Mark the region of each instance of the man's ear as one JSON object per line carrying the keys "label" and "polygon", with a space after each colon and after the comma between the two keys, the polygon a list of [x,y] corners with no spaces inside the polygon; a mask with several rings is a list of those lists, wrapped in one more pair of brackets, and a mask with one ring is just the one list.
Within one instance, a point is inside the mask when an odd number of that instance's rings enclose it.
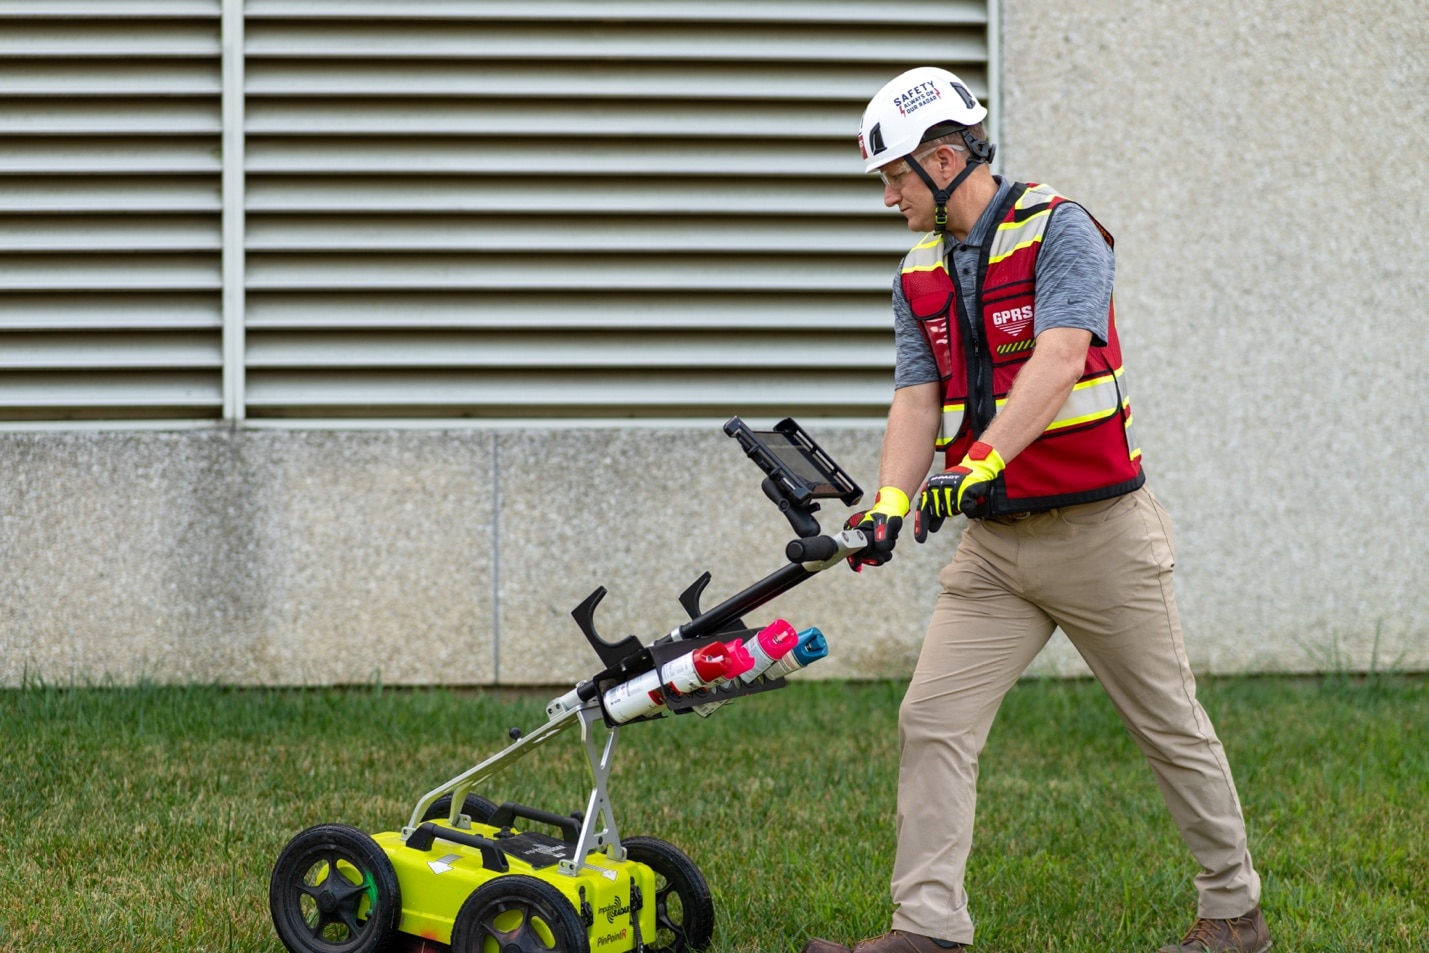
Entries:
{"label": "man's ear", "polygon": [[945,176],[951,177],[957,174],[966,165],[966,161],[958,161],[966,155],[948,145],[944,144],[939,146],[934,153],[937,158],[939,171]]}

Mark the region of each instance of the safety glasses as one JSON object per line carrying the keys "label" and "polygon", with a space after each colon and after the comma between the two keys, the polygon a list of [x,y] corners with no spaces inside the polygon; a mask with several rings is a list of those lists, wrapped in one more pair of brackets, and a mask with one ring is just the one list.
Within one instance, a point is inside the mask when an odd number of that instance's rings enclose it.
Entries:
{"label": "safety glasses", "polygon": [[[895,189],[901,189],[903,182],[912,171],[906,158],[880,168],[877,173],[885,187],[891,187]],[[913,153],[911,157],[914,161],[919,161],[936,150],[937,146]]]}

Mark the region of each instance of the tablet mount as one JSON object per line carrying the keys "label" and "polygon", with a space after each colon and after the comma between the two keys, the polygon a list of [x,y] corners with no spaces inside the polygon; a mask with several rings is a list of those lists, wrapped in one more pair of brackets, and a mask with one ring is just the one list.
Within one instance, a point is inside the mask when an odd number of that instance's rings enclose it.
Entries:
{"label": "tablet mount", "polygon": [[735,415],[724,426],[724,432],[738,441],[745,452],[766,474],[761,486],[766,496],[778,506],[800,539],[818,536],[820,528],[813,514],[819,510],[818,499],[835,498],[849,506],[856,504],[862,496],[862,490],[813,440],[792,418],[784,418],[769,431],[754,431]]}

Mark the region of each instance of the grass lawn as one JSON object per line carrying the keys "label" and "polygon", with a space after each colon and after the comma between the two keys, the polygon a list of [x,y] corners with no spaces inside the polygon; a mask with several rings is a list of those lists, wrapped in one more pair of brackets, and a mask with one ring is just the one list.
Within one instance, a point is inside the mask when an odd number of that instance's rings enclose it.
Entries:
{"label": "grass lawn", "polygon": [[[428,690],[242,690],[213,687],[29,688],[0,691],[0,951],[281,951],[267,914],[270,867],[289,837],[310,824],[341,821],[373,832],[401,827],[419,794],[505,746],[508,727],[534,728],[555,690],[530,694]],[[620,736],[611,786],[621,833],[656,835],[681,845],[702,868],[716,896],[718,953],[795,953],[809,934],[849,941],[887,929],[896,773],[895,728],[901,684],[806,682],[730,705],[708,720],[689,716],[627,727]],[[1226,744],[1246,811],[1277,953],[1425,950],[1429,933],[1429,679],[1203,679],[1200,695]],[[1194,869],[1145,766],[1095,682],[1027,681],[1009,694],[982,761],[978,837],[968,874],[982,951],[1150,952],[1185,929],[1194,913]],[[478,792],[565,813],[583,807],[588,784],[579,738],[570,732]]]}

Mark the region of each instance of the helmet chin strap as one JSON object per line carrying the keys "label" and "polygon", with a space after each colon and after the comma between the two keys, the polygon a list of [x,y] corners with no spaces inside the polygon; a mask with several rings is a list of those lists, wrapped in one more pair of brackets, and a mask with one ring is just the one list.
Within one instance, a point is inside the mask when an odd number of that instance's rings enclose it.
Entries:
{"label": "helmet chin strap", "polygon": [[948,221],[946,205],[953,192],[984,160],[970,156],[965,166],[947,187],[940,189],[929,175],[911,154],[905,160],[913,171],[920,177],[933,195],[935,202],[935,233],[945,233]]}
{"label": "helmet chin strap", "polygon": [[970,153],[966,165],[946,187],[940,189],[928,173],[911,154],[904,160],[921,179],[932,193],[936,204],[935,211],[935,233],[945,233],[948,219],[946,204],[954,191],[977,167],[991,159],[991,153],[985,158],[975,153]]}

